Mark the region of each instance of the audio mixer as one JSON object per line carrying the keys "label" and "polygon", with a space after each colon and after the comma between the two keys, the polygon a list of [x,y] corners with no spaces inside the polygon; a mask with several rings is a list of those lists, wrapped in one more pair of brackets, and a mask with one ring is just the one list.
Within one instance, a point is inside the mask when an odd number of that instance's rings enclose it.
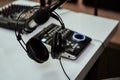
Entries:
{"label": "audio mixer", "polygon": [[91,40],[92,39],[87,36],[71,30],[66,28],[63,29],[62,27],[53,23],[51,24],[47,27],[45,28],[36,35],[32,37],[34,37],[37,38],[44,43],[51,46],[52,42],[53,36],[56,32],[58,32],[62,33],[63,38],[66,40],[66,44],[65,53],[61,56],[63,57],[74,60],[76,60],[79,56],[83,50],[84,49],[88,46]]}
{"label": "audio mixer", "polygon": [[16,23],[18,23],[19,28],[23,28],[25,24],[25,23],[36,11],[37,9],[38,11],[38,6],[35,7],[31,6],[22,5],[16,4],[10,4],[10,5],[3,7],[0,11],[0,27],[12,30],[15,30],[16,26]]}

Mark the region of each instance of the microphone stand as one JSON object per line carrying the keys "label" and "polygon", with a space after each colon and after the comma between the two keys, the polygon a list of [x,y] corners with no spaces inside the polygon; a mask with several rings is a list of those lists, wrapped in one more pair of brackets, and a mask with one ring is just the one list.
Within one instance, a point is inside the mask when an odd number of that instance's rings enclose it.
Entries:
{"label": "microphone stand", "polygon": [[100,0],[95,0],[94,3],[94,15],[97,16],[98,16],[98,1]]}
{"label": "microphone stand", "polygon": [[67,1],[68,0],[59,0],[54,4],[56,5],[51,6],[49,10],[50,10],[50,12],[54,11],[56,8],[60,7],[63,3]]}
{"label": "microphone stand", "polygon": [[45,7],[45,0],[40,0],[40,7]]}

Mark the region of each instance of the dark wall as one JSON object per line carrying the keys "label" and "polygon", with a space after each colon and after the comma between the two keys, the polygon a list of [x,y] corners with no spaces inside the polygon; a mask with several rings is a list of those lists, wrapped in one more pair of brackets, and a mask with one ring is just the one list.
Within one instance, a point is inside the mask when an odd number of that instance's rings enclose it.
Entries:
{"label": "dark wall", "polygon": [[79,1],[77,0],[68,0],[68,2],[73,3],[77,3]]}
{"label": "dark wall", "polygon": [[112,10],[120,12],[120,0],[83,0],[83,4],[87,5],[88,6],[94,6],[95,4],[96,2],[98,6],[98,7],[103,9]]}

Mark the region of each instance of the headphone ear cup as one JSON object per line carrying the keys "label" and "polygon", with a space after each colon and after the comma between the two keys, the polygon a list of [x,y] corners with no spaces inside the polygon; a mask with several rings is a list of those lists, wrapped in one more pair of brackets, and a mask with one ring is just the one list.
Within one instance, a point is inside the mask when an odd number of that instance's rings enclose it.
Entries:
{"label": "headphone ear cup", "polygon": [[53,39],[51,49],[51,55],[53,59],[57,59],[60,58],[61,54],[64,52],[65,48],[65,46],[64,46],[66,42],[62,39],[62,37],[61,33],[56,32],[54,36],[53,35]]}
{"label": "headphone ear cup", "polygon": [[26,47],[28,56],[32,59],[39,63],[42,63],[48,60],[49,56],[49,53],[47,49],[44,45],[40,40],[35,38],[32,38],[27,42]]}

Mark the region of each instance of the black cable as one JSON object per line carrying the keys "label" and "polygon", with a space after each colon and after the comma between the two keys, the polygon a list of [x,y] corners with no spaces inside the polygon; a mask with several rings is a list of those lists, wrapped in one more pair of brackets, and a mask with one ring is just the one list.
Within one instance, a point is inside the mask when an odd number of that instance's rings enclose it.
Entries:
{"label": "black cable", "polygon": [[61,67],[64,73],[68,79],[69,80],[71,80],[67,73],[66,72],[63,66],[61,59],[61,58],[60,56],[59,60]]}

